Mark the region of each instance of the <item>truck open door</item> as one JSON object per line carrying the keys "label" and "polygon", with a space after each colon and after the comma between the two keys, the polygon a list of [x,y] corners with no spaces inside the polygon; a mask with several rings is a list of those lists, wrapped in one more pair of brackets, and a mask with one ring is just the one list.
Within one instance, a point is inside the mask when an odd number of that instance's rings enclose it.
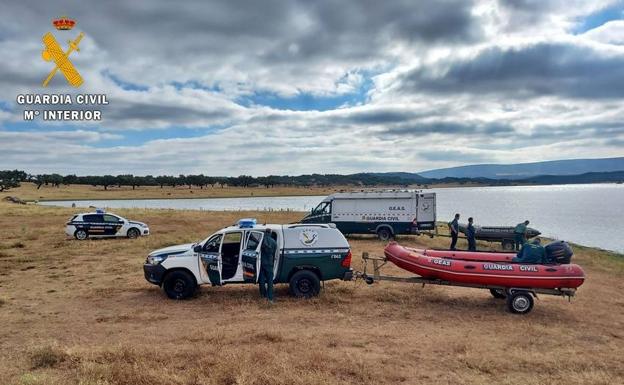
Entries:
{"label": "truck open door", "polygon": [[262,241],[263,241],[264,233],[260,231],[249,231],[246,237],[245,246],[242,255],[242,265],[244,282],[249,283],[257,283],[260,269],[261,258],[260,257]]}
{"label": "truck open door", "polygon": [[417,216],[415,221],[416,226],[418,230],[435,230],[436,212],[436,197],[435,193],[426,193],[424,194],[419,194],[418,199],[418,203]]}
{"label": "truck open door", "polygon": [[205,244],[196,246],[199,249],[197,250],[200,261],[200,273],[204,281],[207,277],[209,282],[214,286],[218,286],[222,285],[221,273],[222,269],[222,260],[220,254],[221,243],[223,235],[221,234],[217,234],[209,239]]}

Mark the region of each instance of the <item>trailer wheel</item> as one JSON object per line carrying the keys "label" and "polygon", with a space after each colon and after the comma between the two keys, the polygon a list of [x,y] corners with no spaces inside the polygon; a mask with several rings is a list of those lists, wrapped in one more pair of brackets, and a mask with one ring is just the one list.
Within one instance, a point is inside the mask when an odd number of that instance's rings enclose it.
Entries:
{"label": "trailer wheel", "polygon": [[532,295],[528,292],[524,291],[518,291],[510,294],[507,298],[507,307],[510,312],[516,314],[526,314],[530,312],[533,308],[534,302]]}
{"label": "trailer wheel", "polygon": [[383,228],[378,229],[377,234],[379,239],[383,241],[388,241],[392,238],[392,234],[389,228],[385,227],[381,227]]}
{"label": "trailer wheel", "polygon": [[499,299],[503,299],[507,298],[507,296],[504,290],[502,289],[490,289],[490,292],[493,297]]}
{"label": "trailer wheel", "polygon": [[501,243],[502,247],[504,251],[513,251],[515,248],[515,242],[511,240],[503,240]]}
{"label": "trailer wheel", "polygon": [[290,287],[290,291],[295,297],[302,298],[310,298],[318,295],[320,291],[320,281],[318,276],[313,272],[309,270],[301,270],[292,275],[289,283]]}

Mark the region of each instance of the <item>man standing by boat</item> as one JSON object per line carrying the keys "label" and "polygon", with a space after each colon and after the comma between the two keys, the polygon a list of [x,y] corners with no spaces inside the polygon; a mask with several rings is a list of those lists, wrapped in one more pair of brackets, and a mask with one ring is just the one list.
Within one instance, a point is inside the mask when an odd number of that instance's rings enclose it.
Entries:
{"label": "man standing by boat", "polygon": [[465,234],[466,234],[467,239],[468,243],[468,251],[476,251],[476,230],[473,224],[473,218],[471,217],[469,218],[468,219],[468,223]]}
{"label": "man standing by boat", "polygon": [[518,251],[527,240],[526,234],[527,232],[527,226],[529,225],[529,221],[527,220],[518,224],[517,224],[514,230],[515,242],[515,250]]}
{"label": "man standing by boat", "polygon": [[459,225],[458,220],[459,222],[460,214],[456,213],[453,220],[448,223],[449,228],[451,237],[451,241],[450,250],[456,250],[456,244],[458,239],[459,229]]}
{"label": "man standing by boat", "polygon": [[530,243],[524,243],[521,250],[517,254],[517,256],[512,259],[512,262],[517,263],[527,263],[540,264],[545,263],[546,258],[546,254],[545,249],[541,244],[540,238],[536,238]]}
{"label": "man standing by boat", "polygon": [[258,281],[259,283],[260,294],[263,298],[267,298],[271,304],[274,302],[273,289],[273,271],[275,254],[277,247],[277,242],[271,237],[272,233],[270,229],[266,229],[265,232],[261,247],[261,263]]}

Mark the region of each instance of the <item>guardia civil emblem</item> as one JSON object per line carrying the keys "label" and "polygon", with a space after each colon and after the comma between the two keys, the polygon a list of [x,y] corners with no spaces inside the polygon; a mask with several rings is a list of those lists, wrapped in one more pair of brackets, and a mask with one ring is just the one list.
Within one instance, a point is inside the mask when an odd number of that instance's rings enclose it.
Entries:
{"label": "guardia civil emblem", "polygon": [[308,229],[301,231],[299,235],[299,241],[306,246],[310,246],[314,244],[318,239],[318,232],[314,230]]}
{"label": "guardia civil emblem", "polygon": [[[52,33],[47,32],[42,39],[45,48],[42,52],[42,58],[46,61],[53,62],[54,67],[42,83],[45,88],[58,71],[64,76],[69,85],[75,87],[79,87],[83,84],[83,79],[73,64],[69,59],[70,54],[75,51],[80,51],[78,46],[85,34],[81,32],[74,40],[68,40],[69,47],[65,51],[61,46]],[[68,31],[72,29],[76,23],[75,20],[65,17],[61,17],[53,21],[53,26],[60,31]]]}

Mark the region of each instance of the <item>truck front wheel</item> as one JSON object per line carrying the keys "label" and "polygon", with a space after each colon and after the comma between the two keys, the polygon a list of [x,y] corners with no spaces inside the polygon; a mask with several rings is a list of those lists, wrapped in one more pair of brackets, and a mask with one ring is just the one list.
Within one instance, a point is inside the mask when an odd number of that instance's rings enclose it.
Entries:
{"label": "truck front wheel", "polygon": [[185,271],[173,271],[165,276],[162,286],[165,292],[169,298],[179,300],[191,297],[195,292],[197,285],[193,276],[189,273]]}
{"label": "truck front wheel", "polygon": [[300,270],[294,274],[290,280],[290,291],[295,297],[302,298],[310,298],[316,296],[320,293],[320,281],[318,276],[313,272],[309,270]]}

